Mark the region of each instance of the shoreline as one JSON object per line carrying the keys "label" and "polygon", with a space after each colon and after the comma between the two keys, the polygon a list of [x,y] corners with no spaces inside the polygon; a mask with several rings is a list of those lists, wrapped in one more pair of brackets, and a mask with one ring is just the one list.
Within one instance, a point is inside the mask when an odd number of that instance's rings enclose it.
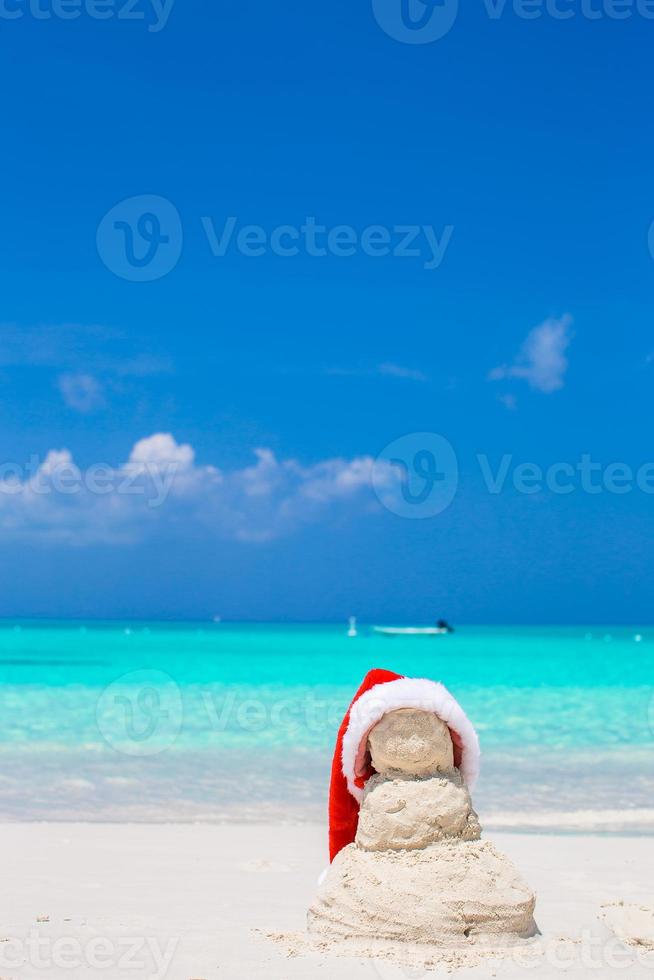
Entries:
{"label": "shoreline", "polygon": [[[0,826],[13,827],[65,827],[69,826],[118,828],[122,827],[139,828],[143,827],[218,828],[228,828],[232,827],[253,829],[260,828],[292,828],[299,827],[316,828],[325,826],[317,821],[304,820],[270,821],[224,821],[190,820],[186,821],[112,820],[104,818],[100,820],[70,820],[66,819],[34,820],[14,820],[3,818],[0,822]],[[557,830],[549,828],[528,829],[530,828],[511,829],[506,828],[496,829],[490,826],[484,829],[483,837],[510,836],[575,839],[576,838],[595,838],[603,840],[618,838],[641,840],[646,839],[654,839],[654,829],[633,831],[619,830]]]}
{"label": "shoreline", "polygon": [[[495,816],[480,814],[485,837],[489,834],[554,837],[646,838],[654,836],[654,810],[632,811],[633,819],[625,819],[625,814],[609,810],[601,812],[581,810],[577,811],[555,812],[512,820],[510,815]],[[169,818],[154,816],[150,814],[140,816],[129,813],[114,817],[104,812],[95,816],[72,817],[51,815],[46,818],[29,817],[23,818],[0,812],[0,826],[54,826],[163,827],[253,827],[294,827],[326,828],[326,817],[277,812],[260,816],[245,816],[240,810],[232,814],[189,816],[185,819],[177,814]],[[604,821],[598,821],[598,817],[606,817]]]}

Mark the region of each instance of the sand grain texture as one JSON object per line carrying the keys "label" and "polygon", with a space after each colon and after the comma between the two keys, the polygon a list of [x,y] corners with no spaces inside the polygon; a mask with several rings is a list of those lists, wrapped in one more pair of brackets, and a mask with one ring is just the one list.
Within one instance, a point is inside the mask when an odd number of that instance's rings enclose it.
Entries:
{"label": "sand grain texture", "polygon": [[456,768],[447,772],[425,778],[375,775],[369,780],[361,809],[356,840],[336,856],[307,915],[309,935],[338,941],[364,939],[461,947],[481,941],[509,942],[531,938],[538,932],[533,917],[536,898],[509,859],[490,842],[479,839],[481,830],[468,793]]}
{"label": "sand grain texture", "polygon": [[629,945],[642,948],[649,951],[654,951],[654,907],[643,905],[629,904],[622,901],[605,905],[601,909],[601,917],[606,924],[617,937]]}

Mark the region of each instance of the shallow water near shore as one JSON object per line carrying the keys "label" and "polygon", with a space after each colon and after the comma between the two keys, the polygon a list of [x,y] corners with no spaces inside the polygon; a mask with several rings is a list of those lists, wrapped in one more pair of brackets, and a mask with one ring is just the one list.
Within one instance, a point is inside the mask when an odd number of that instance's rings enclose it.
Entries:
{"label": "shallow water near shore", "polygon": [[443,681],[460,701],[480,733],[483,772],[473,798],[485,826],[525,829],[648,832],[654,828],[654,627],[549,628],[461,627],[453,636],[433,637],[379,637],[363,626],[356,638],[347,638],[345,626],[171,623],[0,623],[0,818],[17,820],[323,820],[335,731],[358,684],[371,666]]}

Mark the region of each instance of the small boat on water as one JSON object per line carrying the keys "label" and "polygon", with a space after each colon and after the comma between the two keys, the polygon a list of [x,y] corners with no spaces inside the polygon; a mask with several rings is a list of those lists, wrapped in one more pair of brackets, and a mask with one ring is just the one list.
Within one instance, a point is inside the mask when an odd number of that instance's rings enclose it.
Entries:
{"label": "small boat on water", "polygon": [[454,628],[448,624],[446,620],[439,620],[435,626],[429,627],[396,627],[374,626],[372,630],[376,633],[388,636],[428,636],[447,635],[454,632]]}
{"label": "small boat on water", "polygon": [[356,621],[356,617],[350,615],[348,622],[348,627],[347,636],[351,638],[355,638],[358,634]]}

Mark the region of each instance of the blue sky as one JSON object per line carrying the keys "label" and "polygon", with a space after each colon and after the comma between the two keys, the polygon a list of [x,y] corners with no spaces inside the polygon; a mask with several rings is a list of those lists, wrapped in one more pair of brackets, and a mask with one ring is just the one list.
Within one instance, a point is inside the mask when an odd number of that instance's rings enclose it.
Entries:
{"label": "blue sky", "polygon": [[[83,3],[76,19],[62,19],[57,3],[4,1],[0,34],[3,105],[0,459],[19,490],[0,494],[0,615],[148,616],[313,619],[431,619],[440,614],[465,622],[650,621],[652,494],[638,486],[636,472],[654,458],[651,430],[654,262],[647,243],[654,212],[651,175],[651,58],[654,24],[639,7],[596,1],[558,3],[574,16],[525,18],[514,4],[466,3],[442,39],[407,44],[382,29],[397,22],[396,0],[225,4],[175,0],[163,25],[148,0],[139,0],[126,20],[121,0],[102,21]],[[400,436],[424,432],[445,436],[459,461],[455,496],[445,511],[416,520],[393,512],[399,485],[380,500],[369,487],[375,459]],[[577,480],[570,493],[516,489],[513,473],[523,463],[577,465],[585,453],[603,468],[620,461],[632,469],[631,491],[588,493]],[[121,474],[140,465],[145,482],[167,467],[177,467],[174,485],[159,508],[117,489]],[[29,474],[44,462],[79,466],[82,492],[33,494]],[[160,255],[171,271],[143,282],[124,256],[129,225],[139,257],[147,257],[147,236],[169,235]],[[307,218],[333,232],[327,255],[308,254]],[[99,462],[113,468],[109,493],[90,492],[83,476]],[[509,456],[509,476],[499,493],[490,493],[484,476]],[[208,228],[219,238],[230,216],[236,228],[224,255],[213,255]],[[278,255],[270,240],[281,227],[298,254]],[[136,219],[146,211],[158,221],[140,240]],[[389,255],[362,246],[365,234],[386,241]],[[245,226],[255,226],[253,251],[236,243]],[[409,227],[417,255],[395,254]],[[441,15],[412,0],[412,14]]]}

